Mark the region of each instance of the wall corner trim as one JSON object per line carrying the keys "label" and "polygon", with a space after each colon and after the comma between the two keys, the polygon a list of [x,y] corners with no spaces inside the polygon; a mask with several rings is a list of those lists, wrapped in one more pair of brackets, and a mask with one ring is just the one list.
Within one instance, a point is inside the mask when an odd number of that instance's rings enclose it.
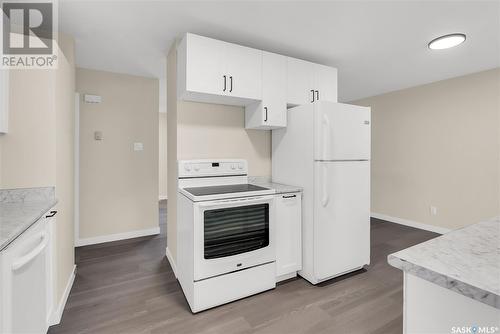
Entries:
{"label": "wall corner trim", "polygon": [[51,315],[49,319],[49,326],[51,326],[58,325],[61,321],[64,310],[71,290],[76,276],[76,266],[75,264],[69,278],[63,294],[56,308],[53,310]]}
{"label": "wall corner trim", "polygon": [[168,247],[166,249],[166,255],[167,259],[169,262],[175,276],[177,279],[177,271],[175,262],[171,253]]}
{"label": "wall corner trim", "polygon": [[114,241],[129,239],[139,237],[154,235],[160,234],[160,226],[153,228],[114,234],[100,236],[88,238],[82,238],[75,241],[75,247],[79,247],[89,245],[97,244]]}
{"label": "wall corner trim", "polygon": [[371,217],[382,220],[411,227],[420,229],[441,234],[445,234],[453,230],[447,228],[426,224],[405,219],[391,216],[379,213],[371,212]]}

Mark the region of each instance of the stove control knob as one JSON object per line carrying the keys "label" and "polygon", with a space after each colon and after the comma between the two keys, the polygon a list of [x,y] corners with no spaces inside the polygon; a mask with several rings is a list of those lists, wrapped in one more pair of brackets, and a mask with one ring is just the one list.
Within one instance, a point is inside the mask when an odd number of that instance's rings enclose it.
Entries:
{"label": "stove control knob", "polygon": [[196,172],[200,170],[200,168],[197,164],[196,166],[195,164],[194,169]]}
{"label": "stove control knob", "polygon": [[243,164],[241,163],[238,164],[238,169],[242,170],[243,168]]}
{"label": "stove control knob", "polygon": [[231,164],[231,169],[234,170],[236,169],[236,165],[235,164]]}
{"label": "stove control knob", "polygon": [[187,164],[183,167],[186,169],[184,170],[188,172],[191,171],[191,166],[188,164]]}

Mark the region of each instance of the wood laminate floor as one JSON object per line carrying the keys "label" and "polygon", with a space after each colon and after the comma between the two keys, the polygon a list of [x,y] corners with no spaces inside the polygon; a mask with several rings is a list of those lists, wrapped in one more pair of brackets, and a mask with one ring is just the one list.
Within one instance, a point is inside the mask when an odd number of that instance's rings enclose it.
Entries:
{"label": "wood laminate floor", "polygon": [[315,286],[300,278],[281,283],[275,289],[194,315],[190,311],[179,285],[165,256],[166,238],[166,204],[163,200],[160,204],[161,235],[76,248],[77,274],[60,325],[51,327],[49,333],[222,333],[277,333],[349,333],[402,334],[402,272],[388,265],[386,259],[388,254],[437,236],[437,234],[374,219],[371,224],[371,265],[365,270]]}

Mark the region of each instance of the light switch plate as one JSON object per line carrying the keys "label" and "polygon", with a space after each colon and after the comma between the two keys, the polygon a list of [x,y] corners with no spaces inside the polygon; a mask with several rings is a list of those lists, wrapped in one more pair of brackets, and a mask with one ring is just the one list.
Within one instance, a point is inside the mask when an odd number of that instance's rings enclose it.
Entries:
{"label": "light switch plate", "polygon": [[95,131],[94,134],[94,139],[97,140],[103,140],[103,135],[102,131]]}
{"label": "light switch plate", "polygon": [[84,94],[84,102],[86,103],[93,104],[97,104],[102,102],[102,100],[101,96],[98,95]]}
{"label": "light switch plate", "polygon": [[141,142],[135,142],[133,146],[134,147],[134,151],[143,151],[144,147],[143,143]]}

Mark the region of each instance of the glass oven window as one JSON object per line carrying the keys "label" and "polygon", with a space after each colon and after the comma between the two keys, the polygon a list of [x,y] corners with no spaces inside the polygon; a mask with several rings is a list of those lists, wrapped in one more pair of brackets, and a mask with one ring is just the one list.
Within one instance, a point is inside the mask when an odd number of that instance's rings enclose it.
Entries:
{"label": "glass oven window", "polygon": [[269,245],[269,204],[258,204],[249,206],[231,207],[222,209],[208,210],[204,212],[204,259],[210,259],[219,258],[239,254],[259,249]]}

